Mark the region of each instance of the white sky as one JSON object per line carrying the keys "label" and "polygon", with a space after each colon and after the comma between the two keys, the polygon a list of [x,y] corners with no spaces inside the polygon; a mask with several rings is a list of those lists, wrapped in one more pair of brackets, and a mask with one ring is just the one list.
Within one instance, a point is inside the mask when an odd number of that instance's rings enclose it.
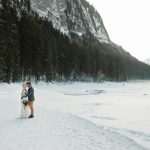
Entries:
{"label": "white sky", "polygon": [[93,4],[94,6],[100,14],[102,18],[107,31],[112,41],[120,45],[127,51],[140,60],[145,60],[146,58],[150,58],[150,41],[149,43],[150,37],[149,39],[150,33],[150,0],[86,0]]}

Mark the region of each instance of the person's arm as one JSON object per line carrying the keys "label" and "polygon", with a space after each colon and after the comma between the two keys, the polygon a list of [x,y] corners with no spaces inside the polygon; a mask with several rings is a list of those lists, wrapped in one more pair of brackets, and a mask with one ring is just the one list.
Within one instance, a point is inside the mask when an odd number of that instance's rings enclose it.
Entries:
{"label": "person's arm", "polygon": [[33,94],[34,90],[33,89],[29,89],[27,94],[25,95],[27,96],[31,96]]}
{"label": "person's arm", "polygon": [[21,99],[22,99],[27,96],[22,96]]}

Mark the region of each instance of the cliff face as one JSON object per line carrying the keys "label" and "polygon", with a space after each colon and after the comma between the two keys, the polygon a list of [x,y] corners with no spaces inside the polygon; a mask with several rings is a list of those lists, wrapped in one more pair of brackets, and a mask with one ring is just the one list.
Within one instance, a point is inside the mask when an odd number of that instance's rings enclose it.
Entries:
{"label": "cliff face", "polygon": [[32,0],[31,3],[31,9],[39,14],[40,16],[45,17],[50,21],[52,21],[54,27],[58,29],[62,32],[69,36],[72,34],[74,34],[80,37],[82,37],[82,35],[88,35],[89,33],[93,35],[101,42],[103,42],[107,43],[111,42],[107,32],[105,28],[101,17],[98,13],[94,8],[94,7],[84,0]]}
{"label": "cliff face", "polygon": [[125,81],[128,79],[150,79],[150,66],[140,62],[121,47],[112,42],[111,41],[103,24],[103,22],[100,16],[92,6],[84,0],[0,0],[0,58],[1,62],[0,65],[0,81],[8,82],[24,80],[30,80],[31,78],[35,78],[35,80],[53,81],[100,81],[106,79],[106,80]]}

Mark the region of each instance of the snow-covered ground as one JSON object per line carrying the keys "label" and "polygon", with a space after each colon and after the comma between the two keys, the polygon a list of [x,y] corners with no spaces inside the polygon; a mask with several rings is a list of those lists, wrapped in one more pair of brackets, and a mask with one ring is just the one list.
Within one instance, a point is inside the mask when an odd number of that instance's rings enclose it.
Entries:
{"label": "snow-covered ground", "polygon": [[21,84],[0,84],[0,149],[3,150],[53,150],[150,150],[150,81],[134,81],[126,83],[115,83],[111,82],[97,83],[59,83],[51,84],[39,83],[34,85],[36,100],[35,102],[36,114],[34,119],[18,119],[20,104],[20,100]]}

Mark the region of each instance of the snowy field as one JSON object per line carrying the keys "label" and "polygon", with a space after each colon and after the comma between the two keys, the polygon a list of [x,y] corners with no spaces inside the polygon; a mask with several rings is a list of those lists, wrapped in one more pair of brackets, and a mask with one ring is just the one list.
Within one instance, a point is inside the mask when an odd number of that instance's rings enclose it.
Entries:
{"label": "snowy field", "polygon": [[33,86],[35,90],[35,95],[36,99],[35,104],[36,111],[34,119],[18,119],[20,106],[20,96],[22,85],[18,83],[16,84],[0,84],[0,150],[150,150],[150,81],[134,81],[126,83],[115,83],[111,82],[97,83],[59,83],[51,84],[39,83]]}

